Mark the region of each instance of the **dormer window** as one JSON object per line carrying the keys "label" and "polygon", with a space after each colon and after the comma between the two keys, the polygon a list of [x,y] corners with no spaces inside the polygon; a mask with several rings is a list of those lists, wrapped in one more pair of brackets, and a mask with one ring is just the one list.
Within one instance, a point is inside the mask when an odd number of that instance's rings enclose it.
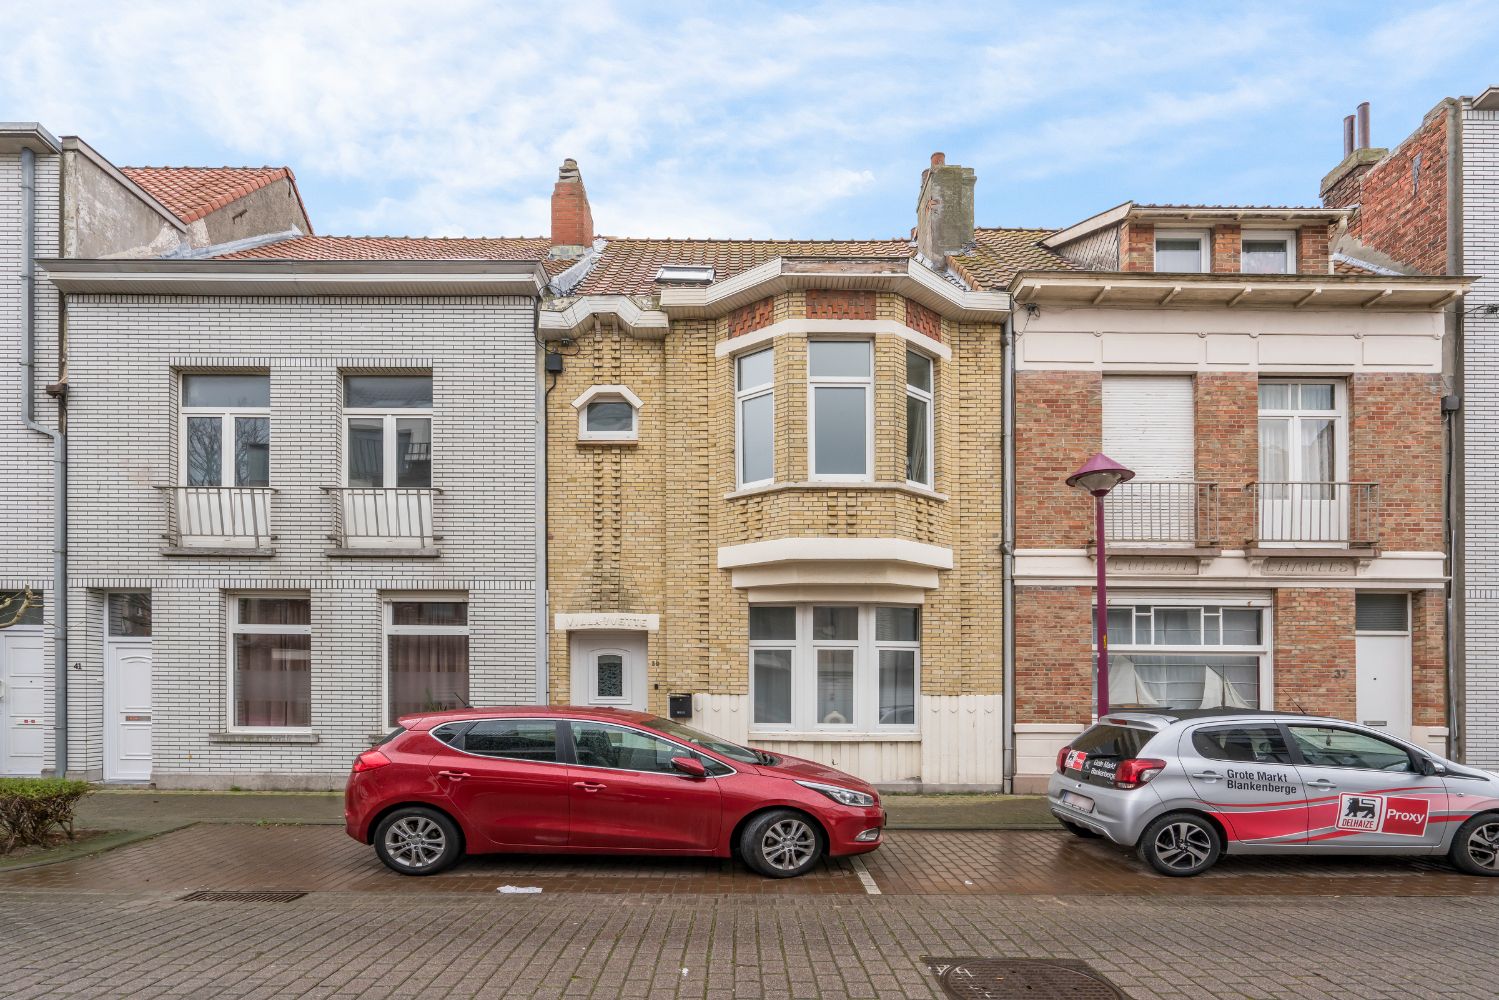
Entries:
{"label": "dormer window", "polygon": [[620,385],[601,385],[591,387],[571,403],[579,414],[579,441],[638,441],[638,412],[643,402],[628,387]]}
{"label": "dormer window", "polygon": [[711,284],[715,276],[715,270],[712,266],[704,265],[663,265],[658,271],[655,280],[660,283],[695,284]]}
{"label": "dormer window", "polygon": [[1295,272],[1294,247],[1294,234],[1286,232],[1265,232],[1253,230],[1242,233],[1240,272],[1254,274],[1286,274]]}
{"label": "dormer window", "polygon": [[1155,238],[1155,271],[1166,273],[1205,273],[1211,269],[1208,257],[1210,242],[1207,232],[1194,230],[1157,230]]}

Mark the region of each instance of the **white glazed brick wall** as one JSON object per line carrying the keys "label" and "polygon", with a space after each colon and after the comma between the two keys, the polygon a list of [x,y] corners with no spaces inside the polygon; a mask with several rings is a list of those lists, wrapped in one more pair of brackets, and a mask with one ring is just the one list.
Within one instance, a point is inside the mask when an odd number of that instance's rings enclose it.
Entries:
{"label": "white glazed brick wall", "polygon": [[[522,297],[414,298],[78,296],[70,301],[70,456],[71,578],[78,598],[117,589],[149,589],[153,595],[153,751],[155,779],[163,786],[323,787],[340,785],[353,756],[383,729],[381,594],[410,591],[466,591],[470,607],[470,698],[476,703],[533,702],[537,683],[535,352],[531,301]],[[176,479],[178,370],[215,367],[268,367],[271,380],[271,476],[276,556],[268,559],[163,555],[167,495],[153,487]],[[329,558],[333,502],[319,487],[338,485],[342,458],[342,371],[359,368],[430,368],[434,379],[433,468],[441,558]],[[210,737],[228,730],[225,591],[305,592],[312,600],[313,744],[222,743]],[[102,616],[73,615],[73,709],[97,719],[102,705]],[[78,767],[102,767],[102,724],[72,731]]]}
{"label": "white glazed brick wall", "polygon": [[1478,307],[1499,302],[1499,113],[1463,107],[1463,272],[1480,278],[1466,298],[1464,415],[1465,443],[1466,670],[1466,761],[1482,767],[1499,767],[1499,317],[1482,315]]}

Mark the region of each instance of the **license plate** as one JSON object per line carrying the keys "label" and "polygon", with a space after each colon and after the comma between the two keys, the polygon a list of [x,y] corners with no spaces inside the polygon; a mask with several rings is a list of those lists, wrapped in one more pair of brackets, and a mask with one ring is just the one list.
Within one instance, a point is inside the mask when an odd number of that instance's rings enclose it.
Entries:
{"label": "license plate", "polygon": [[1085,813],[1091,813],[1096,805],[1093,799],[1070,791],[1063,791],[1061,795],[1062,802],[1071,807]]}

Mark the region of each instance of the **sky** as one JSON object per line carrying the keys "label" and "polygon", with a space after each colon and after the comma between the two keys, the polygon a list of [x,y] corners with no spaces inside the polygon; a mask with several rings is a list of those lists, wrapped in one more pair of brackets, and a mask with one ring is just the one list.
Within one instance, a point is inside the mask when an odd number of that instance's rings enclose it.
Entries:
{"label": "sky", "polygon": [[0,62],[0,120],[39,121],[57,135],[78,134],[117,165],[290,165],[319,234],[541,236],[549,230],[549,196],[563,158],[578,159],[600,235],[838,238],[901,237],[913,226],[920,173],[934,151],[976,171],[979,225],[1063,226],[1128,199],[1146,202],[1316,204],[1319,179],[1342,159],[1342,120],[1363,99],[1372,102],[1373,145],[1395,144],[1443,97],[1476,94],[1499,81],[1499,3],[1487,0],[1422,3],[919,3],[708,3],[263,0],[251,3],[0,0],[7,54]]}

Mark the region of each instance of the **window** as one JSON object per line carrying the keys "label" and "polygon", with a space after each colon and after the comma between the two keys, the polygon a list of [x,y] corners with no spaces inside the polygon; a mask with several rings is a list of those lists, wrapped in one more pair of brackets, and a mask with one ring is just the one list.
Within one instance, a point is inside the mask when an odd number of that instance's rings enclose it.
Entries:
{"label": "window", "polygon": [[740,487],[769,483],[774,477],[774,353],[772,348],[735,358],[737,445],[737,478]]}
{"label": "window", "polygon": [[1166,707],[1180,709],[1224,707],[1260,708],[1262,677],[1268,657],[1268,637],[1263,608],[1230,606],[1110,605],[1108,622],[1110,659],[1109,698],[1111,708],[1142,707]]}
{"label": "window", "polygon": [[933,361],[925,355],[907,350],[906,355],[907,382],[906,401],[906,478],[908,482],[931,487],[933,483],[933,458],[934,446],[933,423]]}
{"label": "window", "polygon": [[550,720],[483,720],[471,726],[464,735],[462,748],[467,752],[484,756],[535,762],[557,763],[557,723]]}
{"label": "window", "polygon": [[855,731],[914,730],[919,687],[920,615],[919,608],[859,605],[756,606],[750,608],[750,645],[753,724],[759,729]]}
{"label": "window", "polygon": [[1196,231],[1156,230],[1155,239],[1155,271],[1171,273],[1203,273],[1209,270],[1208,250],[1210,243],[1206,232]]}
{"label": "window", "polygon": [[430,489],[432,461],[432,377],[428,375],[345,375],[344,407],[347,424],[347,487]]}
{"label": "window", "polygon": [[256,597],[240,596],[229,599],[232,661],[230,691],[233,725],[237,728],[307,728],[311,726],[310,599],[303,597],[265,596]]}
{"label": "window", "polygon": [[0,590],[0,627],[27,626],[39,626],[43,624],[43,592],[26,589],[21,590]]}
{"label": "window", "polygon": [[469,704],[469,646],[468,603],[460,599],[433,598],[429,599],[392,599],[385,602],[387,704],[390,721],[405,715],[464,707]]}
{"label": "window", "polygon": [[199,487],[264,487],[269,485],[270,428],[268,374],[186,374],[182,376],[181,415],[181,474],[183,485]]}
{"label": "window", "polygon": [[574,721],[569,723],[572,730],[577,764],[582,766],[662,773],[676,773],[670,762],[673,757],[697,757],[694,753],[685,748],[634,729],[603,723]]}
{"label": "window", "polygon": [[1102,451],[1137,474],[1135,480],[1116,489],[1105,506],[1106,528],[1110,540],[1156,543],[1196,542],[1198,538],[1197,491],[1195,480],[1195,409],[1194,382],[1192,376],[1104,375],[1102,382]]}
{"label": "window", "polygon": [[1294,253],[1295,237],[1293,233],[1251,231],[1243,232],[1241,240],[1240,269],[1242,273],[1267,274],[1286,274],[1295,272],[1295,258]]}
{"label": "window", "polygon": [[840,481],[868,481],[872,464],[872,345],[866,341],[810,341],[809,346],[810,430],[810,466],[813,479]]}
{"label": "window", "polygon": [[1356,632],[1379,633],[1396,633],[1403,634],[1409,631],[1409,608],[1408,595],[1401,593],[1357,593],[1355,600],[1356,621],[1355,626]]}
{"label": "window", "polygon": [[643,402],[628,387],[621,385],[597,385],[590,388],[571,403],[578,412],[579,424],[579,441],[638,441],[638,412]]}
{"label": "window", "polygon": [[1288,725],[1292,740],[1307,766],[1345,768],[1399,772],[1415,771],[1409,752],[1398,745],[1368,734],[1334,727]]}
{"label": "window", "polygon": [[1200,728],[1192,736],[1194,750],[1205,758],[1214,760],[1288,765],[1292,763],[1289,751],[1279,728],[1275,726],[1225,726]]}
{"label": "window", "polygon": [[1344,418],[1345,385],[1340,381],[1261,380],[1259,387],[1259,530],[1262,540],[1344,542],[1349,538],[1349,493],[1338,481],[1346,477],[1346,454]]}
{"label": "window", "polygon": [[110,593],[107,598],[107,630],[109,636],[122,638],[151,637],[151,595],[147,593]]}

